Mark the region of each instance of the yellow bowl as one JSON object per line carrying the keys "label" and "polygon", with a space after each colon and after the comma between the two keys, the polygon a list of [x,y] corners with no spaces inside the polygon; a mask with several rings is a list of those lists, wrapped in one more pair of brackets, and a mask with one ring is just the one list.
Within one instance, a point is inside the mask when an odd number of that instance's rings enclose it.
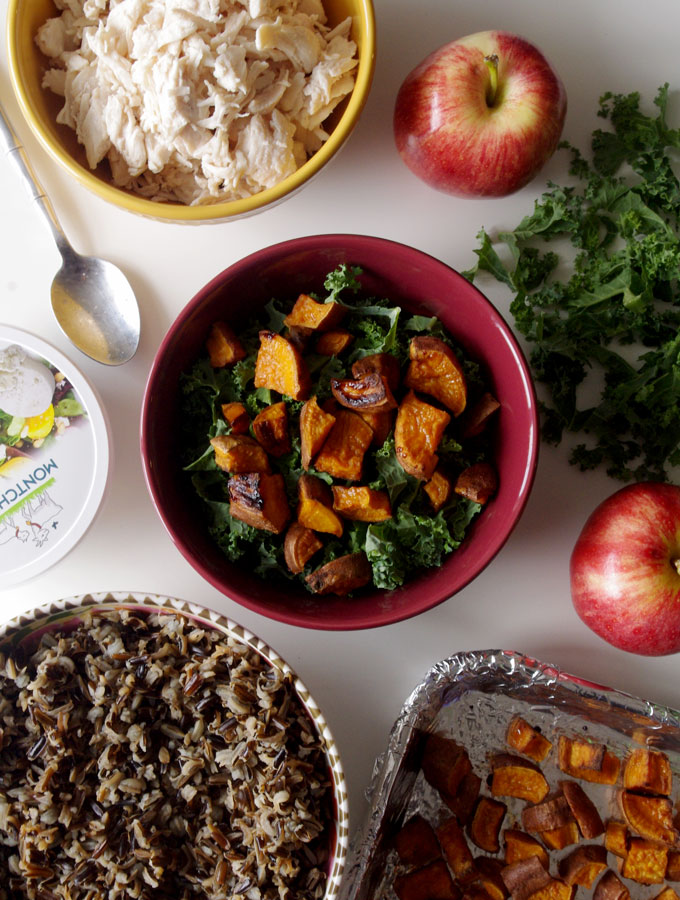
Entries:
{"label": "yellow bowl", "polygon": [[195,206],[149,200],[112,184],[106,163],[93,170],[88,167],[83,147],[79,145],[71,128],[56,124],[57,113],[62,104],[62,99],[40,86],[47,62],[33,40],[39,28],[48,18],[59,14],[52,0],[8,0],[7,35],[11,81],[21,110],[33,132],[47,152],[80,183],[108,202],[134,213],[160,220],[183,223],[220,222],[251,215],[278,203],[300,188],[322,169],[346,141],[357,122],[369,94],[375,65],[375,21],[372,0],[323,0],[330,25],[336,25],[350,15],[352,19],[351,36],[358,48],[358,66],[353,91],[336,109],[324,125],[331,135],[320,149],[295,172],[272,187],[246,198]]}

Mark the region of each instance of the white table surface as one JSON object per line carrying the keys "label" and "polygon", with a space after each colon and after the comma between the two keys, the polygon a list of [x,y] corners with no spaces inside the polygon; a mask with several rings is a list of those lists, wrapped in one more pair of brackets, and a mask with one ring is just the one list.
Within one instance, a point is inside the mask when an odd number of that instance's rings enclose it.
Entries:
{"label": "white table surface", "polygon": [[[568,576],[569,554],[581,527],[594,505],[620,486],[600,473],[581,473],[567,464],[567,449],[542,446],[534,488],[524,515],[502,551],[478,578],[455,597],[412,620],[375,630],[333,633],[295,628],[258,616],[208,586],[175,549],[154,510],[143,479],[138,434],[143,389],[155,351],[174,317],[205,282],[239,258],[277,241],[312,233],[351,232],[380,236],[412,245],[461,270],[471,266],[478,228],[514,227],[544,189],[547,179],[565,179],[569,155],[557,154],[534,182],[511,198],[463,201],[434,191],[415,178],[400,160],[392,140],[392,107],[401,80],[426,54],[449,39],[494,27],[520,33],[541,47],[565,81],[569,102],[564,136],[585,150],[590,132],[602,122],[594,115],[601,93],[639,91],[650,105],[660,83],[679,88],[677,42],[680,11],[675,0],[568,0],[478,0],[470,4],[442,0],[375,0],[378,41],[377,65],[371,94],[359,125],[338,157],[308,186],[278,207],[240,222],[194,227],[159,223],[135,217],[106,204],[69,179],[44,152],[22,120],[10,86],[4,40],[0,52],[0,96],[76,250],[109,258],[126,272],[140,301],[143,332],[137,357],[120,368],[106,368],[85,358],[62,336],[49,307],[49,286],[60,261],[52,240],[6,159],[0,161],[0,321],[36,333],[70,357],[95,385],[108,412],[114,437],[111,488],[96,522],[69,556],[30,583],[0,591],[0,621],[52,599],[93,591],[130,590],[171,595],[217,609],[261,636],[294,667],[323,709],[340,749],[348,782],[354,827],[365,810],[364,791],[403,701],[433,663],[458,651],[500,648],[519,651],[583,677],[670,706],[680,706],[680,657],[643,658],[610,647],[583,626],[571,606]],[[477,282],[507,319],[510,296],[505,288],[488,279]],[[680,96],[672,96],[670,121],[680,122]],[[0,0],[4,20],[7,0]]]}

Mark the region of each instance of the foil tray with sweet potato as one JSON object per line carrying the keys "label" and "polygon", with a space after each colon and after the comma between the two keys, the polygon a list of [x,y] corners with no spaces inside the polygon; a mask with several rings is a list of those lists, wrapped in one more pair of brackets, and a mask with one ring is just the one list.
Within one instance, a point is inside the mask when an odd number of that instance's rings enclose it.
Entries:
{"label": "foil tray with sweet potato", "polygon": [[386,750],[377,761],[369,794],[369,812],[354,839],[340,900],[572,900],[583,896],[599,900],[678,900],[680,890],[680,819],[676,805],[680,796],[680,713],[612,689],[596,685],[507,650],[459,653],[435,665],[408,698],[392,730]]}

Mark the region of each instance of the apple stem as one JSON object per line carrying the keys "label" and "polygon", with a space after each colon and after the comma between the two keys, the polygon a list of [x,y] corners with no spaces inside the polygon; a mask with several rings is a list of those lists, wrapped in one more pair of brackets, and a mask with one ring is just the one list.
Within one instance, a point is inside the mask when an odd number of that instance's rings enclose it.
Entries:
{"label": "apple stem", "polygon": [[498,58],[497,54],[492,54],[484,57],[484,61],[488,69],[490,82],[486,95],[486,102],[489,107],[493,107],[495,102],[498,88]]}

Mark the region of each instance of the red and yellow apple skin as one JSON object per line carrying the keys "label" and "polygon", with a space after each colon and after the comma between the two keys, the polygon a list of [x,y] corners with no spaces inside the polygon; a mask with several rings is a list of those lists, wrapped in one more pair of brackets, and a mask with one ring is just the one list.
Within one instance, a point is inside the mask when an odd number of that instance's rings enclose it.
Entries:
{"label": "red and yellow apple skin", "polygon": [[680,649],[680,487],[664,483],[642,482],[621,489],[601,503],[588,518],[574,547],[570,562],[571,596],[577,614],[595,633],[614,646],[632,653],[651,656],[671,654]]}
{"label": "red and yellow apple skin", "polygon": [[[459,196],[503,196],[518,190],[532,179],[556,150],[563,128],[567,106],[566,92],[558,75],[539,50],[523,38],[506,32],[488,31],[473,34],[445,45],[432,53],[406,77],[397,95],[393,123],[396,146],[404,162],[417,176],[436,189]],[[497,59],[496,74],[486,59]]]}

